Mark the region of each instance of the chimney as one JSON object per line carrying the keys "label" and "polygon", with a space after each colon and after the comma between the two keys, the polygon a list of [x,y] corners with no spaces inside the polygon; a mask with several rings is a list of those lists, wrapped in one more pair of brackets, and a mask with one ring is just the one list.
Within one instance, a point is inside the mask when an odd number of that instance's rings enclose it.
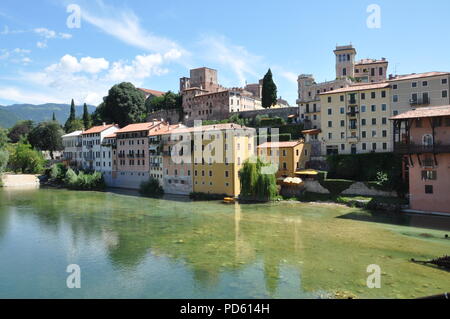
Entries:
{"label": "chimney", "polygon": [[103,126],[106,126],[106,124],[107,123],[103,122]]}

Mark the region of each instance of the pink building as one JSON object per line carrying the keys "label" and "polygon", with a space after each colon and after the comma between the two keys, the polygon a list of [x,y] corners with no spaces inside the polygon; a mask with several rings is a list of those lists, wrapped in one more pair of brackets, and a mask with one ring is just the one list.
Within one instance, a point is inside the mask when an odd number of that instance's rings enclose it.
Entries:
{"label": "pink building", "polygon": [[450,213],[450,105],[448,106],[418,108],[398,115],[390,119],[394,121],[394,132],[395,152],[405,155],[405,177],[409,179],[410,195],[410,209],[417,211]]}

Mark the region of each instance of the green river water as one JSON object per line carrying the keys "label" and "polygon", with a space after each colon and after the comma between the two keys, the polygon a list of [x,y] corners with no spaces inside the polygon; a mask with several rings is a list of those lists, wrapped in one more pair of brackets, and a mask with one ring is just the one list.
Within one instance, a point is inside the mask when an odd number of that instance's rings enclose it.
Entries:
{"label": "green river water", "polygon": [[[427,259],[450,254],[450,240],[443,237],[450,232],[450,218],[378,214],[359,209],[327,204],[303,204],[294,202],[248,205],[228,205],[217,202],[192,202],[179,198],[161,200],[142,198],[133,193],[87,192],[48,189],[18,190],[0,188],[0,298],[329,298],[352,295],[361,298],[408,298],[439,294],[450,290],[450,273],[442,269],[411,263],[410,258]],[[81,270],[81,289],[68,289],[66,283],[68,264],[78,264]],[[366,284],[367,266],[375,263],[381,267],[381,288],[369,289]]]}

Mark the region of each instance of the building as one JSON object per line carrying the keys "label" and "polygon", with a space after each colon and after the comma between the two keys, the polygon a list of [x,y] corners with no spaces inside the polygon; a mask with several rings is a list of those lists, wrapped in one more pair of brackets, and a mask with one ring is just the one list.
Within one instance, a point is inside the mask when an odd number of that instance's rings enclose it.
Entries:
{"label": "building", "polygon": [[265,162],[272,163],[278,165],[278,170],[276,174],[277,179],[283,179],[289,177],[297,177],[296,172],[306,168],[306,162],[308,162],[311,154],[311,145],[306,143],[302,140],[298,141],[282,142],[267,142],[262,144],[257,147],[258,151],[258,156]]}
{"label": "building", "polygon": [[64,148],[63,155],[63,159],[66,165],[76,168],[78,168],[82,166],[83,159],[82,154],[82,131],[76,131],[62,136],[62,141]]}
{"label": "building", "polygon": [[164,95],[166,93],[164,92],[155,90],[140,88],[137,89],[139,90],[145,94],[145,98],[147,99],[149,98],[151,99],[155,97],[160,97]]}
{"label": "building", "polygon": [[450,105],[445,106],[427,107],[414,109],[391,118],[394,123],[395,131],[394,141],[395,143],[395,152],[404,155],[405,163],[405,174],[409,181],[410,203],[410,209],[416,211],[437,212],[450,213],[449,199],[450,189]]}
{"label": "building", "polygon": [[412,74],[396,76],[391,76],[388,81],[391,85],[392,94],[391,107],[393,111],[393,115],[400,114],[409,111],[413,108],[422,107],[450,105],[450,86],[450,73],[446,72],[426,72],[428,73]]}
{"label": "building", "polygon": [[389,83],[383,82],[382,83],[354,85],[350,87],[344,88],[321,94],[321,103],[322,107],[321,118],[322,133],[320,138],[322,142],[322,154],[352,154],[374,152],[387,152],[392,151],[392,140],[390,132],[391,123],[387,120],[391,117],[390,102],[390,94]]}
{"label": "building", "polygon": [[141,183],[147,181],[148,181],[150,172],[149,149],[149,138],[150,134],[168,125],[167,123],[160,121],[153,121],[144,123],[131,124],[115,132],[116,133],[117,159],[117,172],[116,177],[112,182],[112,186],[133,189],[139,189]]}
{"label": "building", "polygon": [[107,185],[111,185],[113,180],[117,175],[117,137],[116,133],[114,133],[105,136],[101,144],[101,170],[100,170],[103,174],[105,181]]}
{"label": "building", "polygon": [[212,194],[222,194],[235,197],[240,194],[240,182],[238,173],[245,161],[255,154],[254,129],[232,124],[207,125],[206,126],[176,129],[163,135],[164,149],[164,188],[167,193],[186,195],[192,192]]}
{"label": "building", "polygon": [[320,94],[347,87],[359,83],[374,83],[386,81],[387,75],[388,61],[384,58],[379,60],[373,59],[363,59],[356,62],[356,49],[351,45],[345,46],[337,46],[334,51],[335,57],[335,80],[318,83],[317,84],[312,74],[303,74],[298,77],[298,95],[297,104],[299,107],[299,114],[300,120],[304,122],[305,129],[321,129],[321,113]]}
{"label": "building", "polygon": [[102,147],[103,139],[107,136],[115,132],[119,129],[116,125],[112,124],[106,125],[108,124],[103,123],[103,125],[93,127],[86,131],[82,132],[82,153],[83,157],[82,168],[88,170],[104,171],[102,163],[107,158],[103,158],[103,151]]}

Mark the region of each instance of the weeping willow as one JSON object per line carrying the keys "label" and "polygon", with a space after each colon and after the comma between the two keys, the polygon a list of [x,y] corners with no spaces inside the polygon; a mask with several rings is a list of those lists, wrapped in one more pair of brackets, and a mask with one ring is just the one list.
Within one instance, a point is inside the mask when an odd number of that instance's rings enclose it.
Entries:
{"label": "weeping willow", "polygon": [[239,177],[240,175],[241,191],[240,198],[244,200],[261,201],[270,201],[275,199],[278,193],[276,182],[275,174],[262,174],[261,171],[262,167],[267,166],[259,158],[255,161],[251,161],[247,160],[240,171]]}

